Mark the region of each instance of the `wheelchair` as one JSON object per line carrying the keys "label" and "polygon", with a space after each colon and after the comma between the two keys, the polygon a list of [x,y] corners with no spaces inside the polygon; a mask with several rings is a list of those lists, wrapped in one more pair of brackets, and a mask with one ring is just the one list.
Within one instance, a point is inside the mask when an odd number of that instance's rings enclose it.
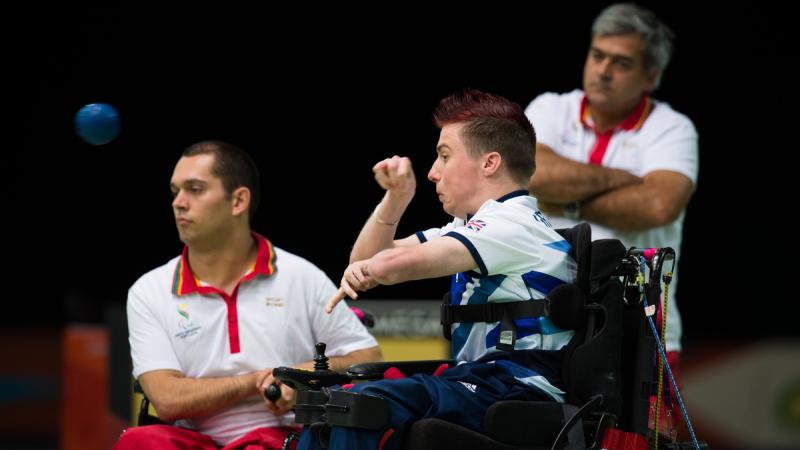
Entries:
{"label": "wheelchair", "polygon": [[[676,262],[673,249],[628,249],[617,239],[592,240],[590,225],[582,223],[572,228],[557,230],[572,247],[571,254],[577,262],[576,282],[553,289],[544,301],[545,313],[561,328],[574,329],[575,335],[563,350],[562,373],[566,402],[502,400],[493,404],[485,413],[482,433],[436,418],[424,418],[414,423],[406,433],[402,448],[427,450],[449,448],[470,450],[591,449],[646,449],[651,392],[655,390],[653,378],[657,341],[647,323],[647,316],[654,317],[660,305],[662,270],[666,261]],[[454,366],[453,360],[369,363],[352,366],[343,374],[328,370],[323,343],[316,346],[315,371],[279,367],[274,370],[275,377],[296,390],[295,421],[311,429],[323,445],[332,425],[378,430],[388,418],[388,407],[382,398],[348,392],[337,387],[354,381],[382,379],[387,369],[394,367],[408,376],[418,373],[431,373],[443,364]],[[443,334],[449,339],[451,323],[463,321],[452,311],[446,296],[442,309]],[[698,443],[674,443],[663,440],[658,447],[668,449],[697,448]],[[645,280],[645,263],[649,271],[649,279]],[[705,442],[699,448],[709,448]]]}

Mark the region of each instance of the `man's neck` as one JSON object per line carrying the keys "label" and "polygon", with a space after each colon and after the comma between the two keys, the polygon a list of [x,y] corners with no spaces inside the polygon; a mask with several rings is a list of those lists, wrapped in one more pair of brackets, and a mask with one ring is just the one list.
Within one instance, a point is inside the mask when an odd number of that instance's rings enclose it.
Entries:
{"label": "man's neck", "polygon": [[512,192],[522,190],[528,191],[528,187],[525,185],[520,185],[510,180],[505,180],[495,183],[491,183],[489,187],[489,198],[496,200]]}
{"label": "man's neck", "polygon": [[483,190],[483,194],[478,196],[478,200],[476,204],[472,205],[473,211],[468,211],[467,215],[471,216],[476,214],[478,209],[488,200],[496,200],[512,192],[519,190],[528,190],[527,186],[519,185],[509,180],[503,180],[491,181],[487,180],[488,182],[485,189]]}
{"label": "man's neck", "polygon": [[249,229],[245,228],[230,233],[223,239],[207,247],[199,246],[189,246],[188,254],[190,267],[197,278],[231,295],[231,293],[241,279],[256,262],[258,251],[258,244],[252,236]]}
{"label": "man's neck", "polygon": [[589,111],[594,127],[598,132],[603,133],[615,128],[627,119],[637,108],[642,100],[638,100],[622,107],[604,107],[589,103]]}

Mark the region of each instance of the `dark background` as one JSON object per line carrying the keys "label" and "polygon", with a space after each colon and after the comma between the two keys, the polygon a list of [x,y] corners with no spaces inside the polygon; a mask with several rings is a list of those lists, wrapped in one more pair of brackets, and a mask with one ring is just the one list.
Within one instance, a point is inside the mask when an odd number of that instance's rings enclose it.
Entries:
{"label": "dark background", "polygon": [[[126,7],[80,8],[63,17],[59,11],[39,12],[23,35],[21,74],[23,101],[22,150],[12,150],[12,204],[5,212],[12,259],[3,325],[59,325],[75,321],[101,322],[107,305],[124,303],[128,287],[142,274],[178,254],[181,248],[170,211],[169,178],[183,147],[202,139],[227,139],[252,153],[263,173],[263,201],[253,227],[281,247],[317,263],[332,279],[338,281],[359,228],[382,194],[369,170],[376,161],[394,154],[411,156],[419,182],[418,195],[400,226],[401,235],[447,222],[426,175],[434,156],[438,133],[429,116],[438,99],[467,86],[498,93],[526,106],[539,92],[563,92],[579,87],[592,18],[608,3],[565,3],[558,5],[461,5],[447,12],[389,4],[356,10],[310,5],[282,10],[228,7],[176,14]],[[701,10],[689,3],[647,3],[677,33],[676,50],[656,97],[692,118],[700,134],[700,180],[686,216],[679,296],[687,340],[709,336],[798,335],[793,242],[794,189],[792,159],[795,85],[788,70],[798,50],[788,42],[788,13],[764,4]],[[122,134],[111,144],[94,147],[79,140],[73,129],[73,116],[82,105],[95,102],[112,103],[121,112]],[[366,295],[371,298],[439,298],[449,282],[434,280],[376,289]]]}

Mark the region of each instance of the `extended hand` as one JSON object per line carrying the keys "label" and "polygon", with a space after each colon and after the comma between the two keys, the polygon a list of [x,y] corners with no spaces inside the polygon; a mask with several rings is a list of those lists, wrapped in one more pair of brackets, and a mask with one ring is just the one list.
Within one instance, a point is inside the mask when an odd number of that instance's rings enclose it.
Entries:
{"label": "extended hand", "polygon": [[329,315],[336,305],[347,296],[355,300],[359,297],[357,291],[365,291],[377,286],[378,283],[371,278],[369,272],[369,260],[357,261],[349,265],[345,271],[341,280],[340,287],[334,296],[331,297],[326,305],[326,311]]}

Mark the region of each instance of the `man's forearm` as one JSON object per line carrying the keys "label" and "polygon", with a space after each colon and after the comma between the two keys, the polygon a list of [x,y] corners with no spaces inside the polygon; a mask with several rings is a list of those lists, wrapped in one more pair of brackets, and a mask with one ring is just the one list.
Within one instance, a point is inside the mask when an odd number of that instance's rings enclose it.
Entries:
{"label": "man's forearm", "polygon": [[640,185],[633,187],[627,187],[608,192],[582,203],[581,208],[582,218],[620,230],[627,231],[641,231],[662,226],[675,220],[680,213],[680,209],[670,208],[653,188]]}
{"label": "man's forearm", "polygon": [[619,187],[642,182],[641,179],[623,170],[585,164],[558,155],[549,147],[537,144],[536,170],[529,185],[530,192],[541,200],[561,204],[580,201]]}
{"label": "man's forearm", "polygon": [[170,422],[180,419],[206,416],[214,414],[241,401],[245,398],[259,394],[255,385],[259,380],[258,372],[236,376],[213,378],[195,378],[185,377],[174,371],[158,371],[143,374],[140,378],[140,382],[162,420]]}
{"label": "man's forearm", "polygon": [[387,192],[383,199],[370,216],[362,228],[351,252],[350,262],[366,259],[385,249],[393,247],[398,224],[408,205],[409,199],[399,199]]}

